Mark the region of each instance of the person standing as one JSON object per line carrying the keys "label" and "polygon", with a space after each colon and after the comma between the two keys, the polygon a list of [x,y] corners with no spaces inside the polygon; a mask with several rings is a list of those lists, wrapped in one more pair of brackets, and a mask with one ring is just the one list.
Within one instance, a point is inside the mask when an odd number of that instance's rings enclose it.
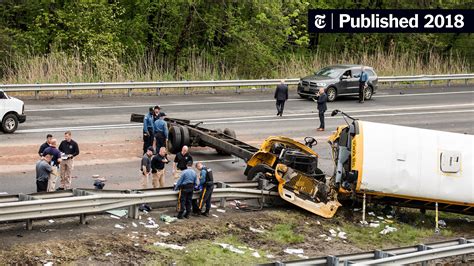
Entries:
{"label": "person standing", "polygon": [[314,101],[317,102],[317,107],[319,115],[320,125],[318,129],[317,127],[317,131],[324,131],[325,127],[325,117],[324,115],[327,109],[327,104],[326,104],[328,99],[326,94],[324,88],[320,88],[318,94],[315,96],[317,96],[317,100],[313,98]]}
{"label": "person standing", "polygon": [[165,147],[161,147],[157,155],[154,156],[151,161],[152,175],[152,184],[153,188],[164,187],[165,183],[165,164],[169,163],[169,161],[167,157],[167,151]]}
{"label": "person standing", "polygon": [[176,154],[173,165],[173,175],[175,179],[175,180],[179,178],[182,171],[187,169],[187,165],[190,161],[191,165],[193,163],[193,159],[191,155],[189,154],[188,150],[189,150],[188,146],[184,145],[181,152]]}
{"label": "person standing", "polygon": [[180,219],[184,218],[188,218],[191,213],[192,198],[195,184],[197,184],[197,177],[196,173],[192,168],[192,161],[188,161],[186,165],[187,168],[182,172],[180,177],[177,182],[174,190],[179,190],[178,199],[178,213],[177,218]]}
{"label": "person standing", "polygon": [[149,147],[146,152],[142,158],[141,163],[141,168],[140,170],[142,175],[141,176],[141,187],[144,189],[146,189],[148,185],[148,180],[151,170],[151,164],[153,153],[153,147]]}
{"label": "person standing", "polygon": [[152,146],[154,137],[154,111],[152,107],[149,108],[149,113],[145,115],[143,123],[143,143],[144,141],[143,148],[143,153],[146,153],[148,147]]}
{"label": "person standing", "polygon": [[[202,186],[202,191],[200,196],[199,201],[198,207],[201,213],[200,214],[205,216],[209,216],[209,212],[211,208],[211,199],[214,187],[212,169],[209,169],[204,165],[200,162],[198,162],[197,164],[196,162],[196,167],[200,172],[200,186]],[[202,212],[203,204],[205,204],[207,210],[203,211]]]}
{"label": "person standing", "polygon": [[274,97],[276,100],[277,116],[282,116],[284,110],[284,106],[286,101],[288,98],[288,87],[285,83],[285,80],[281,80],[280,84],[278,85],[275,91]]}
{"label": "person standing", "polygon": [[64,135],[65,139],[61,143],[59,146],[59,150],[65,155],[62,155],[62,161],[60,169],[60,181],[61,181],[60,185],[59,190],[67,189],[71,189],[72,179],[72,172],[74,165],[74,158],[79,155],[79,148],[78,143],[71,139],[72,135],[71,131],[66,131]]}
{"label": "person standing", "polygon": [[168,139],[168,133],[169,135],[167,123],[164,119],[166,115],[165,113],[161,112],[158,119],[154,122],[155,141],[153,144],[153,146],[157,152],[162,148],[160,147],[166,147],[166,143]]}
{"label": "person standing", "polygon": [[53,138],[52,140],[51,138],[50,146],[43,151],[43,156],[50,154],[52,158],[50,162],[51,166],[53,166],[52,170],[52,174],[49,176],[48,183],[47,192],[51,192],[56,190],[56,182],[61,161],[62,161],[61,156],[61,152],[56,148],[57,144],[57,140]]}
{"label": "person standing", "polygon": [[365,97],[365,90],[367,86],[368,79],[368,75],[366,71],[365,73],[365,68],[363,65],[361,68],[361,73],[358,75],[359,79],[359,103],[364,103]]}
{"label": "person standing", "polygon": [[37,192],[46,192],[48,187],[48,181],[52,172],[52,168],[50,164],[51,163],[52,155],[48,154],[45,154],[36,164],[36,180]]}
{"label": "person standing", "polygon": [[46,138],[46,142],[41,145],[38,152],[39,156],[42,157],[43,155],[44,150],[50,146],[51,141],[53,137],[51,134],[47,134]]}
{"label": "person standing", "polygon": [[152,121],[155,121],[160,117],[161,113],[161,107],[158,105],[156,105],[153,109],[153,118],[154,120]]}

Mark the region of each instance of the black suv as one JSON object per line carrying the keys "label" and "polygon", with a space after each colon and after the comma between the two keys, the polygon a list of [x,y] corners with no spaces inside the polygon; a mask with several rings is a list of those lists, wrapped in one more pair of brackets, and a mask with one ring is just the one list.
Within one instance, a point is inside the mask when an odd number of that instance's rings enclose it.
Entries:
{"label": "black suv", "polygon": [[[328,97],[328,101],[334,101],[338,96],[349,95],[358,95],[359,82],[358,82],[361,71],[362,65],[334,65],[325,67],[311,75],[300,79],[297,92],[303,98],[313,98],[319,90],[319,88],[324,88]],[[365,99],[369,101],[374,93],[375,95],[377,89],[378,77],[372,67],[364,66],[369,78],[368,81],[368,86],[365,92]]]}

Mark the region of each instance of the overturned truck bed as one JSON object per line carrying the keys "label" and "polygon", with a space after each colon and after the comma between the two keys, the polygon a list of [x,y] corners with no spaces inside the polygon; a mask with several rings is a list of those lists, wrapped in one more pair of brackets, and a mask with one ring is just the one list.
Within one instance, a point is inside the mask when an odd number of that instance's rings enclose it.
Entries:
{"label": "overturned truck bed", "polygon": [[[215,130],[199,127],[200,123],[192,125],[189,120],[165,118],[168,123],[169,133],[168,148],[171,153],[178,153],[184,145],[191,146],[212,147],[221,155],[232,155],[242,159],[248,164],[244,173],[248,180],[261,180],[268,184],[264,189],[275,189],[284,200],[326,218],[332,218],[341,204],[337,201],[337,194],[327,183],[325,174],[317,167],[319,155],[310,148],[317,142],[312,138],[306,138],[304,144],[289,138],[270,136],[262,144],[260,148],[256,148],[237,139],[233,129]],[[131,122],[143,122],[144,115],[132,114]]]}

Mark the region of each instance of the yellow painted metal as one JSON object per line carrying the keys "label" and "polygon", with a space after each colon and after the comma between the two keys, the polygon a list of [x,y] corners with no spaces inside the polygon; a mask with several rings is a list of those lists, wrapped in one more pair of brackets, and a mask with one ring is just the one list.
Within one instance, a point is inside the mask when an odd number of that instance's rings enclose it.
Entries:
{"label": "yellow painted metal", "polygon": [[[301,197],[300,194],[304,193],[307,195],[311,195],[315,197],[318,191],[318,181],[306,176],[301,173],[294,171],[290,174],[289,169],[286,165],[278,164],[276,167],[275,175],[279,183],[278,188],[278,192],[283,199],[293,204],[322,217],[327,218],[332,218],[341,204],[337,200],[335,193],[327,192],[327,196],[331,199],[326,202],[328,203],[318,202],[315,200],[307,199],[307,197]],[[285,185],[288,182],[292,182],[291,190],[286,188]]]}

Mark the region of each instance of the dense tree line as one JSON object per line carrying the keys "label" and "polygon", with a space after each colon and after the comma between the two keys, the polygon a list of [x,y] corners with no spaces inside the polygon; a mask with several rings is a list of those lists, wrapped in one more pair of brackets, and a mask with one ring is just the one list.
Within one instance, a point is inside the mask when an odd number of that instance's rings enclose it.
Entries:
{"label": "dense tree line", "polygon": [[176,74],[190,67],[187,58],[193,55],[204,57],[224,68],[233,66],[241,76],[249,77],[271,72],[272,65],[290,54],[331,53],[344,53],[373,52],[391,50],[395,52],[408,52],[421,55],[435,52],[443,56],[458,54],[466,58],[471,65],[474,57],[473,35],[469,34],[307,34],[307,10],[311,8],[411,8],[472,8],[472,2],[460,0],[332,0],[135,0],[98,0],[94,1],[66,0],[25,0],[21,1],[5,0],[0,2],[0,76],[5,68],[14,67],[17,56],[41,56],[56,52],[77,55],[85,62],[93,63],[118,62],[125,64],[142,57],[167,59]]}

